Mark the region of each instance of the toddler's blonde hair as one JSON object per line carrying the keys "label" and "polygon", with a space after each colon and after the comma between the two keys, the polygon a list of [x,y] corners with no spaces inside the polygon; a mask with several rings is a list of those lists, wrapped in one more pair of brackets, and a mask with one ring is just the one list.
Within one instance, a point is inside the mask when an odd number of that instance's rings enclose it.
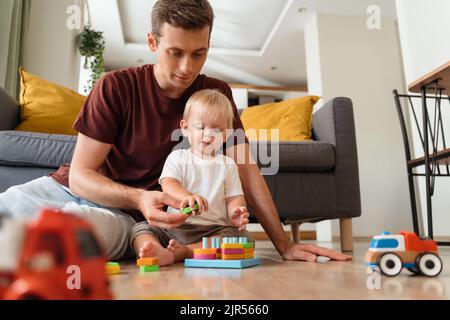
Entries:
{"label": "toddler's blonde hair", "polygon": [[218,118],[221,116],[227,118],[227,129],[233,128],[234,114],[233,109],[231,103],[227,97],[223,94],[217,90],[209,89],[205,89],[195,92],[189,99],[186,104],[185,111],[184,109],[183,119],[187,121],[194,108],[199,112],[200,119],[204,119],[207,118],[213,120]]}

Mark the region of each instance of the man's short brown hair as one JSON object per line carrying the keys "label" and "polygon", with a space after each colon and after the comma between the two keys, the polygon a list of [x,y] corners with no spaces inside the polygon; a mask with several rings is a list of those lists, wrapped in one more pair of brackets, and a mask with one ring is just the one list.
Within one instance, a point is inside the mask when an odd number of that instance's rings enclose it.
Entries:
{"label": "man's short brown hair", "polygon": [[207,0],[158,0],[155,4],[152,11],[152,31],[157,41],[162,36],[161,29],[164,23],[167,23],[174,27],[179,27],[188,30],[198,30],[208,26],[209,26],[210,35],[212,30],[214,15],[213,9]]}

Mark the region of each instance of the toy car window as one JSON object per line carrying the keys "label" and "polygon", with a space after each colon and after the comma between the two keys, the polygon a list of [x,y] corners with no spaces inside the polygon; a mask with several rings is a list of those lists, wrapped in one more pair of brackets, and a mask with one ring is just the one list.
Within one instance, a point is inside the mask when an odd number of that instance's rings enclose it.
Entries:
{"label": "toy car window", "polygon": [[398,240],[394,239],[376,239],[373,244],[371,242],[371,247],[376,248],[396,248],[400,245],[399,244]]}
{"label": "toy car window", "polygon": [[86,259],[91,258],[98,257],[102,256],[102,251],[96,239],[95,238],[89,231],[80,229],[76,231],[76,235],[80,250],[81,257]]}
{"label": "toy car window", "polygon": [[58,234],[52,233],[43,233],[39,238],[39,239],[35,245],[36,252],[48,252],[53,256],[55,265],[59,265],[63,264],[66,258],[64,252],[63,243],[61,238]]}

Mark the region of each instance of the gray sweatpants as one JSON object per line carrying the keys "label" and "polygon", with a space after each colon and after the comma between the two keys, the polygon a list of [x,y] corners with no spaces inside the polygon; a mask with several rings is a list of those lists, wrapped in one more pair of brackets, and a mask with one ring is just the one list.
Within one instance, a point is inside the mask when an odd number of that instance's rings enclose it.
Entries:
{"label": "gray sweatpants", "polygon": [[130,245],[130,236],[132,227],[136,224],[135,220],[130,216],[118,209],[102,207],[102,206],[78,197],[71,193],[69,189],[61,185],[49,177],[42,177],[27,183],[9,188],[4,193],[0,193],[0,217],[4,216],[15,218],[35,218],[42,207],[49,207],[72,213],[85,219],[91,224],[109,259],[117,259],[129,257],[133,255]]}

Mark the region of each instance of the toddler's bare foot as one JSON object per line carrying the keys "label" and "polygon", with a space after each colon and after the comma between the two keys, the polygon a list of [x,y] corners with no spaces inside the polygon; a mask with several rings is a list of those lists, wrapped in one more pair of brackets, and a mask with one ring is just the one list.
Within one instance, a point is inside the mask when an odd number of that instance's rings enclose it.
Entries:
{"label": "toddler's bare foot", "polygon": [[193,252],[190,248],[185,245],[181,244],[176,240],[175,239],[171,239],[167,248],[169,250],[173,252],[175,262],[180,262],[193,257]]}
{"label": "toddler's bare foot", "polygon": [[139,250],[139,256],[140,258],[149,257],[154,257],[158,258],[159,264],[161,266],[165,266],[170,265],[174,263],[174,253],[171,251],[162,247],[163,246],[150,242],[152,241],[148,241],[143,243]]}

